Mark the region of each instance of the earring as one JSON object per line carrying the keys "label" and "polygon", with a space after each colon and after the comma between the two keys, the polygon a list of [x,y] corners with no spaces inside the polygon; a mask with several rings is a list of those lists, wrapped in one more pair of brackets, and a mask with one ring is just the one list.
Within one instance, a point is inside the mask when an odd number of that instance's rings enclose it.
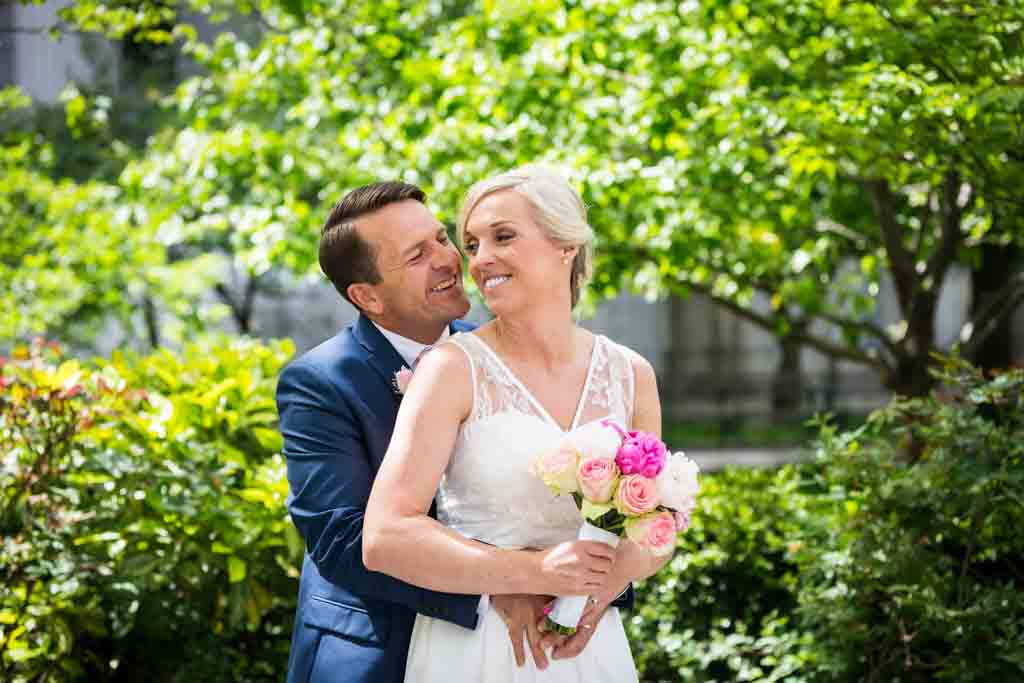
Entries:
{"label": "earring", "polygon": [[564,256],[561,261],[563,265],[567,265],[569,262],[569,260],[567,256]]}

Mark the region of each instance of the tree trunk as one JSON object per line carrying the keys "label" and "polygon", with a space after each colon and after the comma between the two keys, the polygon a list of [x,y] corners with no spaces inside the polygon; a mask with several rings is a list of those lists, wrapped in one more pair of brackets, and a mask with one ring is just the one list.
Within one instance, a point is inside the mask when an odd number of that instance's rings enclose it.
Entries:
{"label": "tree trunk", "polygon": [[[971,316],[976,316],[1000,291],[1003,286],[1013,275],[1015,263],[1019,262],[1021,256],[1013,247],[1001,247],[994,245],[985,245],[982,249],[982,258],[978,268],[973,270],[971,276],[972,293],[971,300]],[[1012,315],[1007,315],[999,321],[995,330],[971,355],[969,360],[984,370],[1007,368],[1013,361]]]}
{"label": "tree trunk", "polygon": [[802,388],[802,379],[801,356],[802,345],[787,335],[780,340],[781,354],[779,365],[772,385],[772,414],[774,420],[782,420],[793,417],[799,414],[801,408]]}
{"label": "tree trunk", "polygon": [[143,297],[142,304],[143,315],[149,343],[152,349],[155,350],[160,346],[160,338],[158,312],[152,299],[147,295]]}

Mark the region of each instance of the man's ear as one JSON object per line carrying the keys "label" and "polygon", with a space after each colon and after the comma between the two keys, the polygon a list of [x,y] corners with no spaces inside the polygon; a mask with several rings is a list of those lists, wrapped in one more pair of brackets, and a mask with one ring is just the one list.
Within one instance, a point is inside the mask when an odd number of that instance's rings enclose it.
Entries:
{"label": "man's ear", "polygon": [[352,283],[346,290],[349,298],[353,304],[362,311],[368,314],[375,315],[382,315],[384,308],[384,304],[377,294],[373,285],[366,283]]}

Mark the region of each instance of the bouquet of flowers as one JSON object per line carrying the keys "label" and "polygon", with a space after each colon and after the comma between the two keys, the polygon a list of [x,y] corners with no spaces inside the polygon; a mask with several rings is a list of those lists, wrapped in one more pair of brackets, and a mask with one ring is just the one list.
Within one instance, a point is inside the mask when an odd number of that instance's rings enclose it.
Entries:
{"label": "bouquet of flowers", "polygon": [[[582,540],[599,540],[615,547],[623,536],[658,555],[670,554],[675,548],[676,534],[688,529],[699,489],[697,464],[680,452],[670,453],[664,443],[652,434],[627,430],[608,419],[586,425],[567,434],[550,449],[531,462],[531,472],[556,494],[572,496],[584,520],[578,536]],[[564,634],[574,633],[586,605],[587,596],[558,597],[547,616],[547,628]]]}

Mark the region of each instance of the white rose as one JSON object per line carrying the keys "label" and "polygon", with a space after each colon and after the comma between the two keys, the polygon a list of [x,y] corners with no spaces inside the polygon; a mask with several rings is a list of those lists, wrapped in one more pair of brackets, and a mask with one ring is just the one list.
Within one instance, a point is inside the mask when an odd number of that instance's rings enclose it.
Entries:
{"label": "white rose", "polygon": [[620,434],[614,427],[602,425],[603,420],[589,423],[571,432],[568,437],[585,458],[608,458],[614,460],[622,441]]}
{"label": "white rose", "polygon": [[699,490],[699,465],[685,456],[683,452],[677,452],[669,456],[662,471],[654,482],[663,505],[673,510],[681,512],[689,512],[693,510]]}

